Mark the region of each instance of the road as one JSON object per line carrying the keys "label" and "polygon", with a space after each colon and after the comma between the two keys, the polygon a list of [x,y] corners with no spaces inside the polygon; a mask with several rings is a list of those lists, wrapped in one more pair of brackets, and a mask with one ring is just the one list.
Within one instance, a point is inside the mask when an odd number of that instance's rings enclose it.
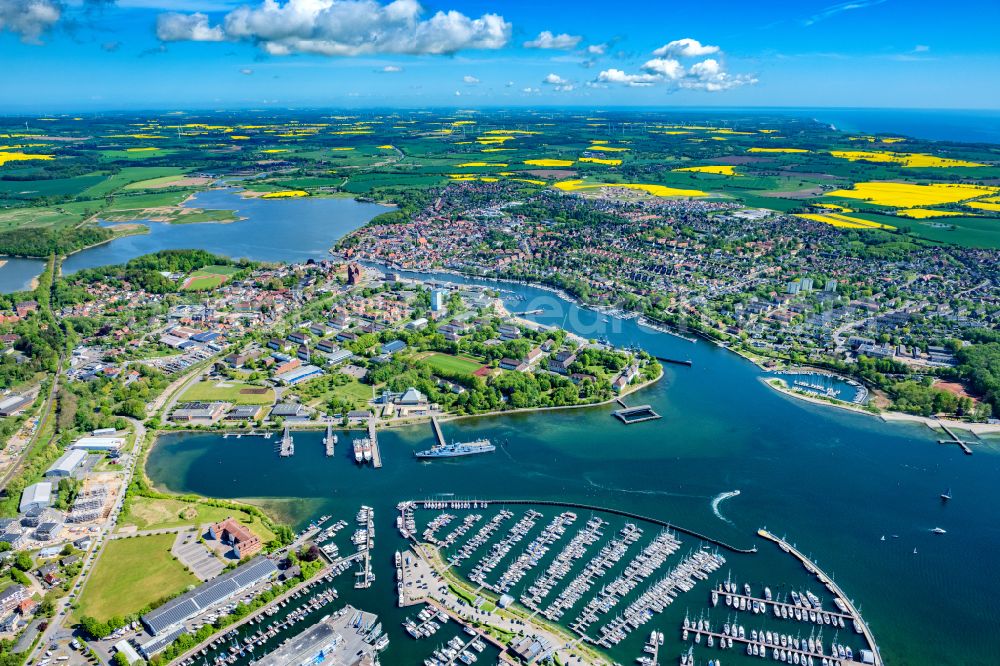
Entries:
{"label": "road", "polygon": [[116,499],[115,504],[108,518],[94,538],[95,543],[84,557],[81,572],[72,590],[57,602],[55,615],[44,632],[40,635],[40,639],[29,655],[26,663],[34,663],[33,659],[45,650],[50,641],[62,642],[70,640],[73,635],[73,630],[66,626],[70,606],[84,588],[92,572],[94,565],[102,553],[114,530],[121,512],[126,491],[131,481],[140,457],[142,446],[146,436],[146,429],[142,422],[131,418],[127,418],[135,433],[134,443],[127,463],[123,471],[124,479],[123,490]]}
{"label": "road", "polygon": [[[11,462],[10,466],[0,478],[0,488],[6,488],[8,484],[14,477],[20,469],[29,454],[34,448],[39,438],[53,416],[55,399],[59,386],[59,373],[54,376],[51,388],[41,411],[38,424],[33,434],[17,458]],[[59,368],[63,365],[64,357],[60,357]]]}

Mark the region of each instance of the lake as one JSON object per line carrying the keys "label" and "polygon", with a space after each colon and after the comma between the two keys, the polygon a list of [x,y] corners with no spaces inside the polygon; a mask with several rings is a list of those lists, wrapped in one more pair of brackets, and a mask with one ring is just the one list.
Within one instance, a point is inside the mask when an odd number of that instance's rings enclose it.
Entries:
{"label": "lake", "polygon": [[[499,445],[496,454],[449,461],[418,462],[411,454],[433,443],[429,424],[379,433],[384,466],[380,471],[354,466],[344,432],[335,458],[324,457],[320,434],[296,433],[296,456],[279,460],[271,442],[255,438],[225,439],[213,434],[172,434],[163,437],[150,455],[147,471],[156,484],[174,491],[256,500],[300,525],[325,512],[351,521],[361,503],[376,507],[378,580],[371,590],[356,591],[341,578],[341,599],[381,614],[400,652],[387,652],[388,663],[412,663],[412,642],[398,627],[404,613],[395,608],[391,552],[404,545],[393,530],[395,504],[402,499],[491,497],[565,500],[618,508],[673,522],[739,546],[758,545],[758,555],[725,554],[729,561],[713,582],[732,572],[734,579],[781,590],[815,588],[797,563],[754,535],[760,526],[787,537],[832,575],[861,608],[876,635],[887,663],[940,664],[997,663],[1000,656],[994,630],[1000,620],[1000,582],[993,569],[1000,538],[994,507],[1000,457],[995,443],[981,443],[972,458],[936,443],[937,435],[922,425],[882,423],[878,418],[815,405],[779,393],[763,385],[761,372],[746,360],[706,342],[693,343],[581,308],[538,288],[482,282],[502,287],[510,311],[544,310],[531,318],[621,345],[637,345],[660,356],[693,360],[692,368],[667,365],[664,380],[626,399],[631,404],[650,403],[663,419],[625,427],[612,417],[610,407],[478,418],[443,424],[446,439],[464,441],[483,436]],[[687,609],[696,615],[707,607],[707,587],[685,595],[612,653],[622,663],[632,662],[650,628],[665,631],[669,659],[680,653],[679,624]],[[750,662],[737,650],[726,653],[725,662]],[[950,487],[955,499],[943,505],[938,495]],[[741,494],[713,504],[713,500],[736,489]],[[726,620],[725,607],[714,616],[717,625]],[[695,657],[718,656],[702,646]],[[945,536],[930,532],[937,525],[948,530]],[[554,513],[543,508],[543,525]],[[698,542],[682,536],[686,549]]]}
{"label": "lake", "polygon": [[[173,224],[146,222],[150,233],[125,237],[70,255],[63,263],[63,273],[68,275],[80,270],[125,262],[139,256],[165,249],[201,249],[231,257],[265,261],[299,262],[327,257],[329,248],[339,239],[390,208],[383,205],[359,202],[350,198],[317,198],[281,199],[243,198],[235,187],[200,192],[186,206],[193,208],[236,211],[238,216],[248,218],[230,223]],[[44,260],[11,258],[0,270],[0,292],[7,293],[27,288],[44,267]]]}

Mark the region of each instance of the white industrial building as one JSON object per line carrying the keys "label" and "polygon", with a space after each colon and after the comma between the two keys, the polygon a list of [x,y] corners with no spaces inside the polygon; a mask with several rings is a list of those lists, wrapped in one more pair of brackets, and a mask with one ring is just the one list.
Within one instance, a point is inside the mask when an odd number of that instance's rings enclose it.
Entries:
{"label": "white industrial building", "polygon": [[124,438],[114,437],[82,437],[71,446],[71,449],[104,452],[117,452],[124,444]]}
{"label": "white industrial building", "polygon": [[45,477],[69,477],[84,460],[87,455],[87,451],[82,449],[70,449],[63,454],[44,474]]}
{"label": "white industrial building", "polygon": [[19,512],[24,513],[34,508],[41,509],[50,507],[52,503],[52,494],[53,486],[51,482],[40,482],[24,488],[19,507]]}

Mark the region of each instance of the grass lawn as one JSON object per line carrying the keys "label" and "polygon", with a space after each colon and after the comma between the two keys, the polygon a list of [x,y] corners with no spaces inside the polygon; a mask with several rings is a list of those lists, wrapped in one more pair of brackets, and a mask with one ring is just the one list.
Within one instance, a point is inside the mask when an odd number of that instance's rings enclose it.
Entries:
{"label": "grass lawn", "polygon": [[199,580],[170,555],[170,550],[175,538],[175,534],[167,534],[112,540],[107,543],[79,599],[79,607],[76,611],[77,618],[88,614],[104,622],[114,616],[123,616],[134,613],[166,596],[182,591],[190,585],[198,584]]}
{"label": "grass lawn", "polygon": [[268,388],[262,393],[256,391],[266,388],[229,380],[221,381],[201,381],[193,385],[182,395],[181,400],[185,402],[190,401],[215,401],[230,402],[235,404],[270,405],[275,401],[274,389]]}
{"label": "grass lawn", "polygon": [[447,354],[435,352],[421,359],[430,365],[433,370],[437,370],[454,373],[460,373],[470,375],[483,366],[483,363],[467,357],[459,357]]}
{"label": "grass lawn", "polygon": [[174,167],[127,167],[122,169],[117,173],[107,176],[103,181],[91,187],[85,191],[85,196],[92,197],[102,197],[123,188],[132,189],[129,185],[146,180],[160,180],[172,178],[180,179],[184,173],[181,169]]}
{"label": "grass lawn", "polygon": [[162,529],[188,525],[218,522],[228,517],[232,516],[248,527],[266,543],[274,538],[274,533],[256,518],[248,514],[233,509],[213,506],[196,502],[188,502],[172,499],[156,499],[144,497],[136,497],[131,503],[129,513],[119,520],[121,525],[134,525],[140,530]]}
{"label": "grass lawn", "polygon": [[344,375],[328,374],[297,386],[291,391],[305,403],[311,406],[323,405],[332,398],[337,398],[348,402],[359,408],[363,407],[372,397],[372,387],[352,378],[342,385],[336,385]]}

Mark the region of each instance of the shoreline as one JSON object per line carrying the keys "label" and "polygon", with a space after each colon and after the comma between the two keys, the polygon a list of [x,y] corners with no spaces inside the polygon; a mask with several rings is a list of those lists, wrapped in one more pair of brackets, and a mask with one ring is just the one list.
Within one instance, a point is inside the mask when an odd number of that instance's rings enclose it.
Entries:
{"label": "shoreline", "polygon": [[780,386],[771,383],[768,379],[775,379],[763,376],[758,378],[763,384],[780,393],[803,401],[818,405],[831,407],[854,413],[878,418],[885,423],[912,423],[923,424],[933,431],[940,431],[942,425],[956,429],[964,430],[978,436],[982,434],[1000,434],[1000,423],[995,424],[985,423],[974,423],[946,418],[936,418],[928,417],[889,410],[881,410],[877,412],[872,412],[853,404],[840,401],[829,401],[814,397]]}
{"label": "shoreline", "polygon": [[[970,432],[975,435],[984,434],[1000,434],[1000,424],[972,423],[950,419],[937,419],[888,410],[873,413],[850,403],[824,401],[771,385],[763,375],[757,378],[772,389],[793,397],[815,404],[880,418],[886,424],[910,422],[922,423],[932,430],[939,428],[941,423]],[[442,273],[464,278],[469,278],[528,286],[553,293],[579,307],[610,316],[616,316],[611,313],[589,305],[564,291],[547,285],[502,278],[491,278],[445,268],[430,271],[418,269],[395,268],[383,262],[367,260],[361,260],[366,263],[383,267],[391,271],[395,270],[426,274]],[[762,372],[811,372],[841,378],[845,377],[825,368],[806,365],[792,365],[782,369],[769,368],[764,365],[764,361],[722,342],[692,331],[699,339],[732,353],[752,363]],[[687,340],[684,336],[655,328],[657,332]],[[629,313],[641,318],[645,315],[633,311]],[[343,255],[330,251],[334,256],[344,259]],[[468,417],[464,415],[447,420]],[[597,406],[604,403],[596,403],[591,406]],[[497,412],[501,414],[514,412]]]}

